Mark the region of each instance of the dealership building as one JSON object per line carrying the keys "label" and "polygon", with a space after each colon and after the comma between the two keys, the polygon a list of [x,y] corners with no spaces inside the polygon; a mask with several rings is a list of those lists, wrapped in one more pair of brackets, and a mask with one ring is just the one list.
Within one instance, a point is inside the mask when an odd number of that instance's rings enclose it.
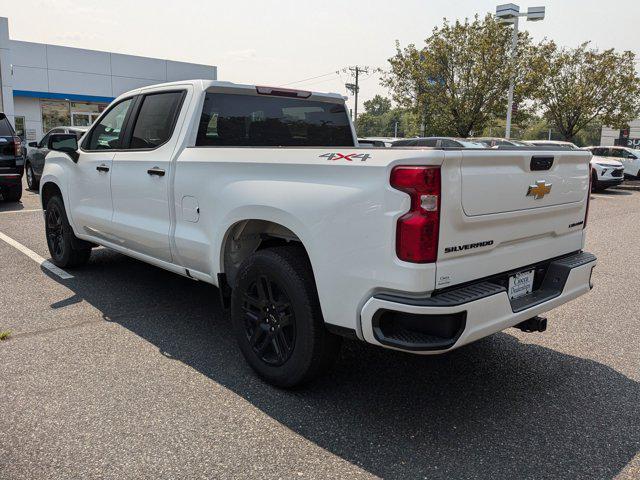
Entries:
{"label": "dealership building", "polygon": [[61,125],[89,126],[113,99],[124,92],[143,86],[165,82],[199,78],[217,80],[217,67],[169,60],[136,56],[14,40],[9,37],[9,23],[7,18],[0,17],[0,80],[1,84],[0,107],[15,127],[17,133],[27,141],[37,141],[50,129]]}
{"label": "dealership building", "polygon": [[629,123],[628,128],[621,130],[608,127],[603,127],[601,133],[601,145],[607,146],[614,145],[623,145],[638,149],[640,149],[640,118]]}

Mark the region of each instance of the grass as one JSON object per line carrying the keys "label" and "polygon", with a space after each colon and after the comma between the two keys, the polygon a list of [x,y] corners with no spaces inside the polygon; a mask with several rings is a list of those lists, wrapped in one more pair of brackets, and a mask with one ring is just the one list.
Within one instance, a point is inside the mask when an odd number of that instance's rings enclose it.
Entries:
{"label": "grass", "polygon": [[11,330],[0,330],[0,341],[5,340],[7,340],[10,336],[12,332]]}

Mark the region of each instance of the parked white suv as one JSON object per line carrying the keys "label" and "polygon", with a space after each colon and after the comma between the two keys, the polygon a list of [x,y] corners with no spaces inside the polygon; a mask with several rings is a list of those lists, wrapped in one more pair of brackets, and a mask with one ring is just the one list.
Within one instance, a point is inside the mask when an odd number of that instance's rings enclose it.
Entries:
{"label": "parked white suv", "polygon": [[610,154],[611,147],[589,147],[587,148],[593,155],[591,162],[592,170],[592,188],[596,191],[603,190],[611,186],[620,185],[624,180],[624,166],[620,161],[614,160]]}
{"label": "parked white suv", "polygon": [[[608,146],[604,147],[594,147],[599,149],[597,155],[599,159],[603,159],[620,162],[624,168],[624,175],[637,178],[640,177],[640,150],[627,147],[615,146]],[[595,152],[593,156],[597,156]]]}
{"label": "parked white suv", "polygon": [[72,134],[51,135],[40,191],[46,222],[46,236],[53,263],[68,268],[86,263],[96,243],[195,280],[219,286],[224,305],[228,307],[238,343],[249,364],[264,378],[279,386],[294,386],[317,375],[337,357],[341,334],[387,348],[423,354],[443,353],[514,325],[526,331],[543,331],[547,323],[540,315],[589,291],[595,256],[583,251],[587,210],[590,153],[525,147],[521,150],[405,148],[359,148],[342,95],[196,80],[146,87],[123,94],[111,104],[80,141]]}

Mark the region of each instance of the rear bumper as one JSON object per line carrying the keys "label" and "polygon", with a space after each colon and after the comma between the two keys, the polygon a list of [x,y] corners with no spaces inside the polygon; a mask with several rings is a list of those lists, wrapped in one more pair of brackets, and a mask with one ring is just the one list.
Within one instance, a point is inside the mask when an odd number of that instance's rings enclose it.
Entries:
{"label": "rear bumper", "polygon": [[18,186],[22,187],[22,168],[18,172],[12,173],[0,173],[0,188],[10,188]]}
{"label": "rear bumper", "polygon": [[362,331],[364,339],[370,343],[395,349],[425,354],[443,353],[500,331],[543,313],[588,292],[591,287],[591,274],[597,258],[588,252],[580,252],[551,261],[544,265],[544,272],[539,287],[528,295],[515,300],[510,300],[506,289],[497,278],[489,278],[425,298],[414,298],[385,294],[375,295],[366,302],[361,312]]}

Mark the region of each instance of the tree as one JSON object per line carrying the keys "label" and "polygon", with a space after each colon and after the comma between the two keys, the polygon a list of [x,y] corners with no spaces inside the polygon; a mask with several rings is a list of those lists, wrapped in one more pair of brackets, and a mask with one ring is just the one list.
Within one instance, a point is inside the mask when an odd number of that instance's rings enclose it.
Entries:
{"label": "tree", "polygon": [[602,124],[620,128],[636,117],[640,108],[640,79],[635,70],[635,54],[629,51],[618,53],[612,49],[601,51],[590,48],[587,42],[574,49],[559,49],[552,41],[544,45],[546,60],[538,72],[540,79],[535,95],[537,101],[549,123],[568,141],[573,141],[575,135],[589,125]]}
{"label": "tree", "polygon": [[373,99],[364,102],[365,112],[359,115],[357,127],[359,137],[382,136],[392,137],[397,133],[400,136],[406,136],[415,135],[419,132],[414,117],[410,111],[400,108],[393,108],[391,100],[377,94]]}
{"label": "tree", "polygon": [[364,107],[366,112],[377,116],[382,115],[386,113],[391,110],[392,106],[391,100],[380,95],[376,95],[375,97],[370,100],[364,102]]}
{"label": "tree", "polygon": [[[413,110],[427,126],[427,131],[433,134],[467,136],[473,131],[482,131],[494,116],[505,116],[507,94],[510,78],[514,76],[516,83],[515,98],[527,99],[537,86],[533,83],[540,78],[532,73],[541,60],[527,33],[519,33],[515,56],[511,58],[511,27],[501,24],[489,14],[481,20],[477,15],[472,21],[449,23],[446,19],[441,27],[436,27],[426,40],[424,48],[418,49],[412,44],[402,49],[396,41],[397,54],[389,59],[390,70],[383,75],[383,84],[391,90],[393,100],[402,106]],[[523,102],[518,109],[518,115],[526,115],[526,106]]]}

